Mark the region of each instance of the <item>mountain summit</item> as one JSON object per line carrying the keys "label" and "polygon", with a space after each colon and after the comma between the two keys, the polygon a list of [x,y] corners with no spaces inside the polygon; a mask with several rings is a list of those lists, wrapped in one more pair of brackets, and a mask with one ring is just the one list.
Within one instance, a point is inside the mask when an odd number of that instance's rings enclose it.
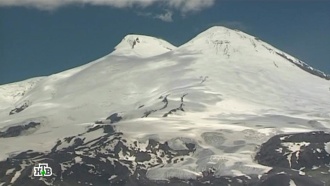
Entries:
{"label": "mountain summit", "polygon": [[[239,57],[252,56],[256,57],[257,59],[261,57],[270,59],[274,59],[276,61],[287,61],[308,72],[315,75],[325,79],[330,80],[330,76],[316,69],[314,69],[305,63],[299,60],[284,52],[279,50],[255,37],[247,34],[238,30],[232,30],[225,27],[220,26],[212,27],[201,33],[191,40],[182,46],[181,48],[189,49],[203,52],[204,54],[213,55],[215,54],[223,58],[234,58],[234,60],[240,60]],[[270,63],[275,63],[274,61]]]}
{"label": "mountain summit", "polygon": [[142,57],[151,57],[153,56],[162,54],[172,50],[176,48],[176,47],[169,43],[161,39],[148,36],[140,35],[135,35],[131,34],[133,35],[128,35],[124,37],[122,41],[115,47],[115,52],[114,50],[113,54],[125,55],[123,56],[132,55],[136,55]]}
{"label": "mountain summit", "polygon": [[[176,47],[161,39],[142,35],[128,35],[117,45],[112,53],[88,64],[53,75],[0,86],[0,168],[0,184],[9,185],[29,184],[68,185],[86,184],[101,185],[113,185],[194,184],[205,184],[211,182],[218,185],[234,183],[238,185],[266,185],[274,180],[279,185],[322,185],[327,182],[326,175],[316,172],[326,170],[330,160],[329,148],[330,106],[329,76],[286,53],[248,34],[223,27],[212,27],[181,46]],[[31,171],[37,163],[48,163],[53,169],[54,176],[45,178],[33,177]]]}

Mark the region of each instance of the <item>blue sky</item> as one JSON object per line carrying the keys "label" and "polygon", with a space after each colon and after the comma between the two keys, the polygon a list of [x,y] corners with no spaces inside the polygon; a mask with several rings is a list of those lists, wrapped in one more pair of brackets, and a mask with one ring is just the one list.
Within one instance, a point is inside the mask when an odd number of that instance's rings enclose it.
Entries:
{"label": "blue sky", "polygon": [[99,58],[113,51],[114,46],[119,43],[124,36],[130,33],[149,35],[162,38],[177,46],[186,42],[202,31],[212,26],[220,25],[241,30],[257,37],[323,71],[330,74],[330,1],[293,0],[289,1],[263,0],[255,1],[247,0],[243,1],[235,0],[230,1],[210,0],[85,0],[83,5],[80,0],[28,0],[24,1],[0,0],[0,85],[33,77],[53,74],[67,69],[82,65]]}

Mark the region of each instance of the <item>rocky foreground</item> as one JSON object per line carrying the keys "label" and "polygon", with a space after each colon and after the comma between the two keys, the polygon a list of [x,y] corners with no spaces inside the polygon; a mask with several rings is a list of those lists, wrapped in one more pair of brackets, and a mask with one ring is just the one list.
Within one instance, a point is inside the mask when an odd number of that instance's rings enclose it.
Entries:
{"label": "rocky foreground", "polygon": [[[169,163],[176,163],[184,161],[196,151],[196,143],[185,143],[186,150],[176,150],[171,148],[167,142],[163,143],[150,139],[145,143],[145,148],[141,148],[142,144],[137,141],[131,142],[123,137],[122,133],[116,131],[112,124],[99,124],[90,129],[85,133],[59,140],[55,146],[48,152],[40,152],[28,151],[15,155],[0,163],[0,185],[35,185],[105,185],[197,185],[244,186],[248,185],[255,186],[287,186],[291,185],[304,186],[317,186],[330,185],[330,155],[326,146],[330,141],[330,134],[319,131],[315,132],[277,135],[262,144],[255,156],[255,161],[260,164],[272,167],[270,171],[262,175],[224,176],[215,176],[213,169],[206,170],[194,179],[179,179],[174,176],[168,180],[159,181],[149,180],[146,175],[148,169],[153,167],[162,166]],[[10,128],[0,134],[2,138],[16,136],[31,128],[37,127],[38,123],[32,123],[20,127]],[[33,177],[33,168],[39,163],[47,163],[52,169],[53,175],[49,177]],[[99,130],[103,130],[104,135],[92,140],[86,140],[87,134]]]}

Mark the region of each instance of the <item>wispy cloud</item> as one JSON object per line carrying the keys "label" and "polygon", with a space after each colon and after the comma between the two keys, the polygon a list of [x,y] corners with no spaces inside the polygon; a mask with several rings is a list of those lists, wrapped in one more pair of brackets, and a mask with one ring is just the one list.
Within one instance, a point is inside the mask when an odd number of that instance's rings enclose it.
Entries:
{"label": "wispy cloud", "polygon": [[208,8],[214,5],[215,1],[216,0],[166,0],[163,2],[166,2],[167,6],[171,8],[174,8],[184,13],[195,11],[200,11],[203,9]]}
{"label": "wispy cloud", "polygon": [[158,19],[165,22],[173,22],[173,12],[169,10],[165,10],[165,13],[157,14],[158,13],[146,12],[137,12],[135,13],[139,16],[147,17],[155,19]]}
{"label": "wispy cloud", "polygon": [[[119,8],[134,8],[132,7],[145,8],[154,5],[158,4],[166,9],[174,9],[184,13],[189,12],[199,11],[206,8],[210,7],[214,4],[215,0],[0,0],[0,6],[19,6],[32,7],[37,8],[43,10],[53,10],[64,6],[73,5],[83,5],[87,4],[90,5],[105,6],[109,6]],[[167,18],[169,17],[169,14],[166,14]]]}
{"label": "wispy cloud", "polygon": [[82,5],[86,4],[93,5],[106,6],[110,6],[118,8],[123,8],[137,6],[145,7],[149,6],[158,0],[1,0],[0,2],[0,6],[21,6],[32,7],[37,8],[43,10],[51,10],[59,8],[64,6],[76,4],[77,5]]}
{"label": "wispy cloud", "polygon": [[147,17],[151,17],[154,15],[150,12],[139,12],[141,11],[135,13],[139,16]]}
{"label": "wispy cloud", "polygon": [[173,13],[174,12],[167,10],[167,12],[163,14],[159,14],[154,16],[154,18],[159,19],[165,22],[173,22],[173,17],[172,19]]}

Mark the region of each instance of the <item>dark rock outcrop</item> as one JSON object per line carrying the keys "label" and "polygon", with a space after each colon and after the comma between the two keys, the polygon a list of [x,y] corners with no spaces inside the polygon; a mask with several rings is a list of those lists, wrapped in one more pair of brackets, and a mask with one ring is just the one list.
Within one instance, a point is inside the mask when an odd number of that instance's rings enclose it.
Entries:
{"label": "dark rock outcrop", "polygon": [[[131,143],[128,139],[123,139],[122,133],[116,132],[113,125],[110,124],[106,125],[97,125],[95,129],[76,136],[67,137],[57,142],[50,152],[36,152],[29,150],[8,158],[4,161],[0,162],[0,184],[10,185],[17,172],[21,173],[11,185],[43,185],[47,184],[54,185],[133,185],[139,183],[139,179],[144,180],[140,182],[147,182],[145,175],[148,168],[175,162],[179,162],[184,160],[184,156],[188,156],[195,151],[195,145],[189,143],[186,150],[174,150],[170,148],[166,142],[162,143],[151,139],[146,141],[147,145],[144,149],[137,140]],[[39,163],[47,163],[52,169],[53,175],[50,177],[33,177],[33,167]],[[84,134],[103,129],[104,135],[86,142]],[[112,133],[109,133],[111,127]]]}
{"label": "dark rock outcrop", "polygon": [[13,109],[9,112],[9,115],[11,115],[21,112],[30,106],[30,102],[29,101],[25,101],[22,105],[17,107]]}
{"label": "dark rock outcrop", "polygon": [[29,130],[37,128],[40,124],[39,122],[30,122],[27,124],[19,125],[10,127],[3,131],[0,131],[0,138],[16,137],[21,135]]}
{"label": "dark rock outcrop", "polygon": [[175,112],[179,111],[179,110],[184,112],[183,105],[184,107],[184,97],[188,94],[183,94],[185,95],[181,96],[181,102],[179,107],[177,108],[172,109],[168,112],[163,115],[163,117],[167,117],[169,115],[174,113]]}
{"label": "dark rock outcrop", "polygon": [[[322,131],[316,131],[312,132],[301,133],[291,134],[285,134],[277,135],[271,138],[261,146],[254,159],[260,164],[272,167],[278,168],[282,168],[290,170],[299,170],[306,175],[323,181],[330,185],[330,154],[326,151],[325,147],[326,143],[330,143],[330,134]],[[300,185],[304,185],[303,183],[309,183],[301,179],[301,181],[295,181],[301,183]],[[283,178],[283,176],[276,176]]]}
{"label": "dark rock outcrop", "polygon": [[118,113],[115,113],[106,118],[106,120],[110,120],[110,123],[114,123],[118,122],[123,119],[121,116],[120,117]]}

